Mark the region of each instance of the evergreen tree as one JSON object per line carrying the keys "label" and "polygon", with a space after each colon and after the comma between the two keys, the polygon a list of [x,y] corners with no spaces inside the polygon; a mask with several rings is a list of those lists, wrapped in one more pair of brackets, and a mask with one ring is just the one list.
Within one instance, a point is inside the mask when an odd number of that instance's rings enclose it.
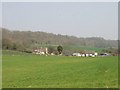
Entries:
{"label": "evergreen tree", "polygon": [[57,48],[57,50],[59,53],[60,55],[62,53],[63,49],[63,47],[59,45]]}

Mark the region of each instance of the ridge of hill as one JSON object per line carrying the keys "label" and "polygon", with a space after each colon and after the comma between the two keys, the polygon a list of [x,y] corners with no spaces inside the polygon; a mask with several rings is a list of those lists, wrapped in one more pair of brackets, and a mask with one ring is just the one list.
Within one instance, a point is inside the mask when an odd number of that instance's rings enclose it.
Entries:
{"label": "ridge of hill", "polygon": [[109,48],[114,47],[112,48],[117,48],[117,40],[105,40],[104,38],[98,37],[83,38],[79,38],[74,36],[62,35],[58,34],[58,35],[51,33],[36,31],[35,32],[29,31],[11,31],[7,29],[3,28],[1,28],[2,32],[2,48],[5,49],[15,49],[17,48],[19,50],[28,49],[32,49],[36,47],[45,46],[56,46],[56,45],[71,46],[71,45],[78,46],[91,47],[98,48]]}

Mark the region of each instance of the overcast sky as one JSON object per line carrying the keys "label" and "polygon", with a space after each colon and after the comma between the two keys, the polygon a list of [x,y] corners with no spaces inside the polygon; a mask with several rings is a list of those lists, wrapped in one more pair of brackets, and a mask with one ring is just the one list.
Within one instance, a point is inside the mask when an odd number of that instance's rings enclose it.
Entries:
{"label": "overcast sky", "polygon": [[44,2],[46,3],[40,2],[15,2],[17,3],[13,2],[9,3],[8,2],[4,2],[2,5],[2,27],[7,28],[13,30],[22,30],[41,31],[53,33],[58,34],[69,35],[73,35],[79,37],[103,37],[106,39],[118,39],[118,7],[117,2],[102,2],[104,3],[96,2],[55,2]]}

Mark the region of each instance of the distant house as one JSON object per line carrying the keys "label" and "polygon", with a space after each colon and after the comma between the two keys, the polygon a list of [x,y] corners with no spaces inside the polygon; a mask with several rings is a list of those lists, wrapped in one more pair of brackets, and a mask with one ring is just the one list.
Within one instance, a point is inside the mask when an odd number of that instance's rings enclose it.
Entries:
{"label": "distant house", "polygon": [[43,47],[35,49],[33,51],[34,55],[35,54],[43,55],[48,54],[48,48],[41,48]]}
{"label": "distant house", "polygon": [[72,56],[81,56],[81,54],[79,53],[73,53]]}
{"label": "distant house", "polygon": [[84,54],[85,54],[86,57],[93,57],[98,56],[98,53],[93,51],[85,51],[81,53]]}
{"label": "distant house", "polygon": [[76,56],[85,57],[93,57],[98,56],[98,53],[97,52],[89,51],[84,51],[77,53],[73,53],[72,56]]}

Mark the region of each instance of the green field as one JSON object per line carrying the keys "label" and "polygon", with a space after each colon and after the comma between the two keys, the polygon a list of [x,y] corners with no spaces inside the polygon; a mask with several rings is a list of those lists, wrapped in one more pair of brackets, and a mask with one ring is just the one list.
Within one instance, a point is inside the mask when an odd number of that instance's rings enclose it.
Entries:
{"label": "green field", "polygon": [[2,84],[3,88],[48,88],[113,88],[118,87],[118,61],[117,57],[113,56],[105,57],[94,57],[96,58],[88,57],[82,57],[56,56],[44,56],[24,54],[14,54],[14,55],[6,53],[6,54],[3,53],[2,61],[3,75],[2,80],[3,78]]}
{"label": "green field", "polygon": [[104,48],[101,48],[89,47],[76,45],[67,45],[62,47],[65,48],[63,49],[76,51],[79,50],[86,50],[91,51],[102,52]]}

